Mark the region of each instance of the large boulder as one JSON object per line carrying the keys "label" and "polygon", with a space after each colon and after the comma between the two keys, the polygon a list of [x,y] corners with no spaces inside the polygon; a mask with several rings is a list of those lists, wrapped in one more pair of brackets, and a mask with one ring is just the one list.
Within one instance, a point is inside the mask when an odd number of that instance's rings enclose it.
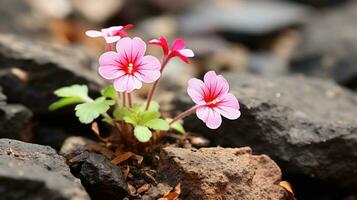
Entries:
{"label": "large boulder", "polygon": [[28,107],[37,114],[38,113],[43,114],[48,112],[48,106],[56,99],[53,94],[54,90],[60,87],[75,84],[87,84],[93,91],[102,83],[95,69],[92,68],[92,59],[82,51],[76,49],[51,46],[48,44],[36,42],[36,43],[26,39],[12,35],[0,34],[0,85],[2,85],[5,93],[8,97],[10,102],[15,102],[20,103]]}
{"label": "large boulder", "polygon": [[32,112],[25,107],[21,105],[13,104],[7,104],[5,95],[1,93],[1,86],[0,89],[0,138],[7,137],[5,138],[21,139],[22,137],[21,133],[26,129],[26,126],[30,119],[32,115]]}
{"label": "large boulder", "polygon": [[354,22],[357,17],[357,1],[353,1],[341,7],[333,8],[315,13],[307,23],[303,30],[302,41],[299,47],[296,49],[291,68],[293,72],[301,73],[313,76],[330,78],[343,85],[353,88],[357,88],[357,24]]}
{"label": "large boulder", "polygon": [[[228,79],[232,92],[239,98],[242,116],[235,121],[225,120],[218,130],[209,130],[194,114],[185,120],[185,125],[188,130],[199,132],[211,139],[214,145],[218,145],[234,147],[241,146],[250,146],[258,153],[267,154],[273,158],[285,172],[301,174],[332,182],[342,186],[353,188],[357,188],[357,173],[356,169],[357,163],[357,125],[356,121],[357,111],[357,95],[341,87],[330,81],[300,77],[285,77],[269,79],[246,74],[242,75],[227,74],[226,78]],[[176,100],[177,107],[183,109],[187,108],[192,104],[187,95],[179,95]]]}
{"label": "large boulder", "polygon": [[40,199],[63,200],[89,200],[90,198],[81,185],[79,179],[76,179],[70,172],[69,168],[66,164],[64,158],[57,154],[55,150],[47,146],[33,144],[7,139],[0,139],[0,193],[1,199]]}
{"label": "large boulder", "polygon": [[181,198],[186,199],[194,199],[198,200],[203,199],[237,199],[248,200],[253,199],[266,200],[270,199],[279,200],[288,199],[288,192],[278,185],[281,180],[281,172],[278,166],[268,156],[262,155],[254,156],[250,148],[215,148],[185,149],[174,147],[165,147],[160,154],[159,173],[172,187],[180,183],[182,188]]}

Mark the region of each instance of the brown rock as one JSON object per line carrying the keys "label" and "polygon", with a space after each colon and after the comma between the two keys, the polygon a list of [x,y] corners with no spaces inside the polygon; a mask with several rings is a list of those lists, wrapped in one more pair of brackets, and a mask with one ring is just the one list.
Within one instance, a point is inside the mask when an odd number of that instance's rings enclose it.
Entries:
{"label": "brown rock", "polygon": [[281,179],[281,172],[279,167],[267,155],[252,155],[252,151],[249,147],[241,148],[223,148],[219,147],[213,148],[202,148],[198,150],[194,149],[185,149],[173,147],[165,147],[160,154],[161,159],[159,167],[159,173],[162,179],[167,181],[172,187],[181,182],[182,190],[181,198],[186,199],[193,199],[197,200],[202,199],[223,199],[260,200],[270,199],[277,200],[287,199],[288,195],[286,191],[278,185]]}

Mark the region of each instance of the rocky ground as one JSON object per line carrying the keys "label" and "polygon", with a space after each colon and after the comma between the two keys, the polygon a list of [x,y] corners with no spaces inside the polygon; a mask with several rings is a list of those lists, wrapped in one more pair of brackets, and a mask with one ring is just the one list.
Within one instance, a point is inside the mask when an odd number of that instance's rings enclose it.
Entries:
{"label": "rocky ground", "polygon": [[[356,63],[357,49],[356,1],[318,0],[251,0],[231,1],[227,0],[163,1],[119,1],[113,0],[93,1],[69,0],[45,2],[38,0],[0,0],[0,49],[0,199],[160,199],[233,199],[260,200],[269,199],[353,200],[357,200],[357,67]],[[186,92],[187,80],[193,76],[200,77],[208,70],[213,69],[227,77],[232,91],[240,102],[242,116],[236,121],[224,120],[222,127],[215,131],[209,130],[194,114],[185,120],[185,128],[190,132],[187,138],[166,139],[172,144],[163,146],[143,157],[129,152],[120,152],[97,141],[90,128],[79,123],[73,114],[73,107],[50,113],[47,107],[56,99],[52,92],[59,87],[76,83],[89,85],[91,96],[98,95],[101,86],[108,84],[98,77],[96,58],[103,50],[102,40],[90,40],[82,34],[86,30],[110,25],[135,23],[135,30],[131,30],[130,34],[143,36],[147,40],[164,34],[170,38],[177,36],[186,38],[188,47],[195,51],[196,57],[187,67],[179,62],[172,62],[164,74],[161,91],[157,98],[166,114],[175,114],[193,105]],[[148,88],[144,87],[135,98],[139,99],[147,94]],[[150,53],[155,55],[159,53],[157,48],[150,48]]]}

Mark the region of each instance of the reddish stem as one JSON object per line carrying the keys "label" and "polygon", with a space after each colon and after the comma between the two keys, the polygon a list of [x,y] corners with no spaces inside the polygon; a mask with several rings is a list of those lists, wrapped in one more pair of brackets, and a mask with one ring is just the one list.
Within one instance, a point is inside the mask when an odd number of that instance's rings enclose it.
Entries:
{"label": "reddish stem", "polygon": [[168,124],[170,125],[179,120],[182,119],[187,116],[193,113],[199,106],[200,105],[196,105],[194,106],[178,115]]}
{"label": "reddish stem", "polygon": [[122,94],[122,107],[125,108],[126,106],[126,96],[124,91]]}
{"label": "reddish stem", "polygon": [[132,100],[131,93],[126,94],[128,95],[128,105],[131,109],[132,107]]}
{"label": "reddish stem", "polygon": [[[148,110],[154,94],[159,82],[160,78],[159,79],[155,81],[150,92],[148,96],[147,102],[145,110]],[[163,60],[162,65],[160,70],[161,76],[163,71],[163,70],[167,64],[169,60],[169,57],[166,55]]]}

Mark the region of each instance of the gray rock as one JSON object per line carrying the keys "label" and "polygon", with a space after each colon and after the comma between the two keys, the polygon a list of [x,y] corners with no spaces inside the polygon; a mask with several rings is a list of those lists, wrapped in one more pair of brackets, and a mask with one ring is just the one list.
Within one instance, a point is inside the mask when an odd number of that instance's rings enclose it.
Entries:
{"label": "gray rock", "polygon": [[72,176],[67,165],[65,163],[65,159],[57,154],[54,149],[47,146],[26,143],[14,140],[4,139],[0,139],[0,193],[1,199],[33,199],[38,200],[42,199],[65,200],[71,200],[75,199],[82,200],[89,200],[89,195],[85,192],[78,179]]}
{"label": "gray rock", "polygon": [[10,35],[0,34],[0,85],[2,85],[5,93],[11,102],[18,102],[30,108],[35,114],[39,113],[41,114],[48,113],[48,105],[56,100],[53,94],[54,90],[60,87],[75,84],[88,84],[92,90],[97,89],[98,85],[102,83],[96,71],[91,66],[92,60],[86,55],[83,52],[68,48],[51,46],[43,43],[34,43],[26,39]]}
{"label": "gray rock", "polygon": [[[210,130],[199,120],[193,115],[185,120],[185,126],[190,130],[205,134],[215,145],[230,146],[250,146],[258,153],[268,154],[276,161],[283,170],[289,173],[297,173],[336,183],[341,186],[357,188],[357,173],[356,169],[357,163],[357,125],[356,121],[357,111],[357,95],[336,85],[332,82],[301,77],[285,77],[270,79],[246,74],[240,75],[227,74],[226,77],[229,81],[231,90],[239,98],[242,116],[235,121],[225,120],[219,130]],[[177,107],[183,109],[188,107],[191,102],[186,95],[180,95],[176,101]]]}
{"label": "gray rock", "polygon": [[253,156],[251,148],[223,148],[219,147],[215,148],[187,149],[172,147],[167,147],[162,150],[160,154],[159,173],[171,186],[175,186],[180,183],[182,190],[181,197],[184,199],[195,199],[199,200],[204,199],[210,200],[219,199],[239,199],[246,200],[255,199],[266,200],[270,199],[279,200],[288,200],[288,194],[283,188],[278,185],[281,180],[281,172],[278,166],[268,156],[264,155]]}
{"label": "gray rock", "polygon": [[189,11],[183,14],[179,19],[179,29],[183,32],[188,34],[195,33],[205,33],[215,31],[220,31],[253,35],[261,35],[275,32],[293,25],[299,25],[305,22],[305,14],[309,11],[303,6],[292,3],[267,0],[253,0],[243,1],[227,1],[223,2],[213,1],[209,1],[199,4]]}
{"label": "gray rock", "polygon": [[0,32],[3,33],[13,33],[19,35],[24,35],[28,36],[32,35],[36,35],[38,36],[44,33],[47,33],[47,28],[46,26],[48,22],[48,17],[47,19],[43,17],[42,13],[35,12],[28,1],[16,0],[0,0],[0,5],[2,5],[0,8],[0,25],[1,23]]}
{"label": "gray rock", "polygon": [[0,89],[0,138],[6,137],[7,138],[20,139],[22,138],[21,134],[23,130],[24,130],[32,115],[32,112],[25,107],[21,105],[11,104],[7,104],[6,101],[6,96],[1,93],[1,86]]}
{"label": "gray rock", "polygon": [[296,49],[292,64],[291,70],[295,72],[302,73],[307,75],[331,78],[339,83],[351,87],[357,87],[357,24],[354,22],[357,17],[357,2],[354,1],[344,6],[327,10],[323,12],[315,13],[311,18],[304,28],[303,33],[302,41],[299,47]]}

